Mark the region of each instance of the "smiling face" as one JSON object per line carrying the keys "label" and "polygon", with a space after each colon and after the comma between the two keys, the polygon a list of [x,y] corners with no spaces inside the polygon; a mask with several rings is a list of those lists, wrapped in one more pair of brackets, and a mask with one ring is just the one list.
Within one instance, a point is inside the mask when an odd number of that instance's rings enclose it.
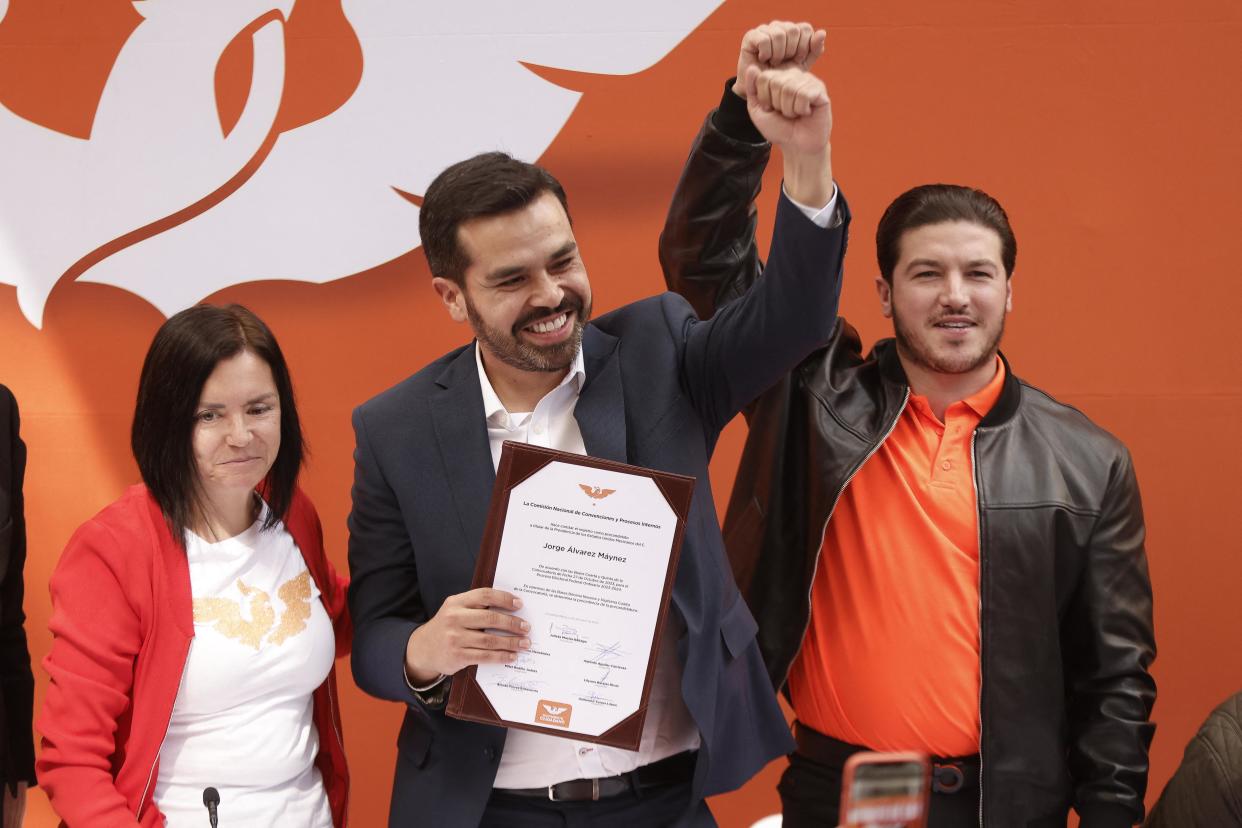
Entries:
{"label": "smiling face", "polygon": [[884,315],[892,318],[899,352],[904,360],[939,374],[964,374],[984,367],[994,360],[1003,331],[1005,315],[1012,307],[1011,282],[1002,264],[1000,236],[992,229],[967,221],[953,221],[919,226],[901,234],[900,255],[890,283],[877,276],[877,286]]}
{"label": "smiling face", "polygon": [[564,372],[572,363],[591,312],[591,288],[569,220],[559,200],[548,191],[523,208],[511,212],[465,221],[458,229],[458,242],[469,263],[459,282],[438,276],[432,282],[455,321],[469,321],[482,350],[484,364],[490,372],[502,365],[519,372],[542,374]]}
{"label": "smiling face", "polygon": [[235,356],[219,362],[204,384],[196,412],[192,443],[201,492],[209,503],[221,504],[248,496],[267,475],[276,459],[280,447],[281,433],[280,399],[271,369],[263,359],[248,351],[243,351]]}

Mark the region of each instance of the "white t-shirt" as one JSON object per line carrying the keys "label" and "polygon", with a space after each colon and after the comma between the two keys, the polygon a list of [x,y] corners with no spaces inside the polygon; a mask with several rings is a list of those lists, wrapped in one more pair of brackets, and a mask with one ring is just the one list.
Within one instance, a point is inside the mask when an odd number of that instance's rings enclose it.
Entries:
{"label": "white t-shirt", "polygon": [[193,603],[195,633],[162,749],[153,799],[171,828],[208,825],[202,790],[210,785],[220,791],[219,822],[221,827],[286,825],[313,828],[332,828],[331,812],[320,773],[314,765],[320,739],[313,721],[312,692],[325,681],[335,657],[334,631],[298,547],[282,523],[264,532],[260,528],[267,513],[266,505],[256,523],[239,535],[214,544],[190,533],[187,546]]}

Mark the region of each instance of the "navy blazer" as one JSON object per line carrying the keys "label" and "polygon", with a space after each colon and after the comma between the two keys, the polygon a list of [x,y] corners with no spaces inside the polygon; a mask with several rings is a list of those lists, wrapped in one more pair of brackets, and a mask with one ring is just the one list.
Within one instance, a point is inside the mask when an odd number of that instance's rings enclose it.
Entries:
{"label": "navy blazer", "polygon": [[[586,378],[574,413],[589,455],[692,476],[697,479],[671,601],[687,628],[676,649],[683,668],[682,695],[702,739],[693,785],[696,798],[737,788],[772,759],[793,750],[789,731],[772,691],[755,640],[756,625],[733,580],[718,525],[707,467],[720,430],[746,405],[829,338],[836,316],[848,216],[843,197],[830,229],[818,228],[782,197],[766,274],[746,295],[700,322],[684,298],[667,293],[622,307],[588,324],[582,341]],[[409,705],[400,733],[389,825],[477,826],[486,805],[507,734],[506,729],[457,720],[421,703],[404,680],[404,654],[409,635],[436,612],[446,597],[469,589],[495,478],[473,344],[453,351],[355,410],[355,477],[349,521],[350,607],[356,630],[351,663],[357,684],[370,694]]]}

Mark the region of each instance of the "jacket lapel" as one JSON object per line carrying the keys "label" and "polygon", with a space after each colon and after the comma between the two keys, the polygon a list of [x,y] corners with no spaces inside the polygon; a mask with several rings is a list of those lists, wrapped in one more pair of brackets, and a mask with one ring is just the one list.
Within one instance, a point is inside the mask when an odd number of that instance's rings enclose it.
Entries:
{"label": "jacket lapel", "polygon": [[482,536],[495,477],[486,425],[474,351],[474,344],[463,349],[436,381],[443,391],[431,400],[430,408],[443,468],[472,561],[476,558]]}
{"label": "jacket lapel", "polygon": [[579,426],[587,453],[592,456],[622,462],[629,462],[627,452],[624,399],[618,352],[619,340],[590,324],[584,332],[583,349],[586,377],[574,413]]}

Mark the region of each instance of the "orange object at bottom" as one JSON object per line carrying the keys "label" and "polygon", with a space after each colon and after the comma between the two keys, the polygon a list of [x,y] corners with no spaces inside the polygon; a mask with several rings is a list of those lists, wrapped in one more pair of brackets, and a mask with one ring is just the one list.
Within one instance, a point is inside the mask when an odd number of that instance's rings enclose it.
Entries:
{"label": "orange object at bottom", "polygon": [[930,783],[930,764],[927,755],[915,752],[887,753],[863,752],[852,755],[844,765],[840,817],[843,828],[924,828],[928,812]]}

